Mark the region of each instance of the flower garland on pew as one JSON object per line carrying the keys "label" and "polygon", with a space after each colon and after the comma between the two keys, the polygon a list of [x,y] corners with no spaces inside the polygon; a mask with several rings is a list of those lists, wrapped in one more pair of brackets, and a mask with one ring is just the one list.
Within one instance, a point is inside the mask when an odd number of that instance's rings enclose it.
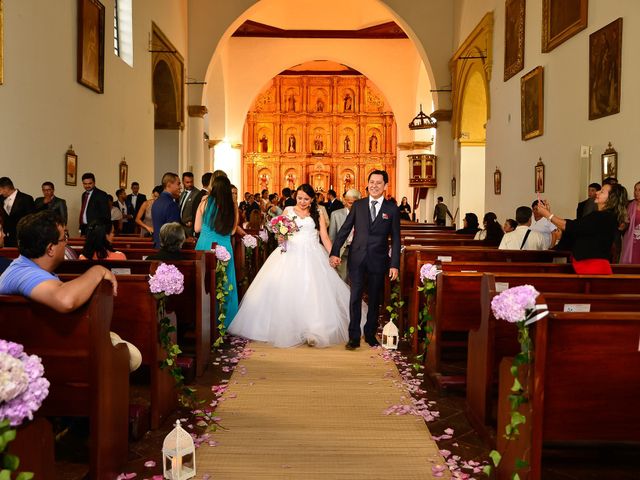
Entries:
{"label": "flower garland on pew", "polygon": [[167,296],[181,294],[184,289],[184,276],[176,266],[162,263],[158,267],[154,275],[148,281],[151,292],[157,300],[157,313],[159,324],[158,335],[160,344],[166,355],[165,359],[160,363],[160,368],[167,369],[176,382],[176,387],[180,393],[179,398],[181,404],[186,406],[192,404],[195,399],[195,389],[184,385],[184,377],[181,369],[176,362],[178,355],[182,352],[179,346],[173,342],[172,336],[176,331],[176,327],[172,325],[166,311]]}
{"label": "flower garland on pew", "polygon": [[243,285],[249,285],[249,279],[252,273],[253,269],[253,265],[252,258],[253,260],[254,251],[258,246],[258,239],[252,235],[246,235],[242,236],[242,242],[245,247],[245,260],[244,277],[242,281]]}
{"label": "flower garland on pew", "polygon": [[216,245],[214,252],[217,260],[216,269],[216,299],[218,308],[217,321],[218,337],[214,343],[214,348],[219,347],[224,341],[224,337],[226,333],[225,321],[226,317],[226,298],[233,289],[233,285],[229,284],[228,280],[227,271],[228,264],[231,259],[231,255],[227,249],[221,245]]}
{"label": "flower garland on pew", "polygon": [[[16,438],[16,427],[20,426],[25,419],[32,420],[34,412],[38,410],[49,392],[50,382],[43,376],[44,370],[41,360],[38,356],[25,354],[22,345],[0,339],[0,480],[11,480],[11,476],[19,467],[20,462],[17,456],[5,452],[10,442]],[[16,475],[16,480],[30,480],[34,475],[29,472],[21,472]]]}
{"label": "flower garland on pew", "polygon": [[[507,440],[514,440],[520,436],[519,426],[526,423],[527,415],[523,415],[520,411],[521,406],[529,403],[529,384],[530,368],[533,358],[533,344],[529,332],[529,325],[543,318],[549,313],[546,306],[542,304],[536,304],[536,299],[539,294],[532,285],[522,285],[505,290],[493,298],[491,304],[492,311],[496,319],[503,320],[516,324],[518,329],[518,340],[521,351],[514,357],[510,371],[514,379],[509,400],[511,409],[510,422],[505,428],[504,435]],[[528,468],[529,464],[523,459],[518,458],[515,462],[512,480],[521,480],[518,471]],[[495,467],[499,465],[502,456],[498,451],[494,450],[489,453]],[[519,379],[519,369],[523,366],[528,367],[526,372],[527,376],[523,386]],[[485,473],[490,474],[492,466],[486,466]],[[529,404],[528,416],[531,416],[531,409]]]}
{"label": "flower garland on pew", "polygon": [[397,278],[391,289],[389,305],[386,306],[386,309],[389,313],[389,320],[397,324],[397,320],[400,315],[400,310],[404,305],[405,302],[402,300],[401,291],[401,283]]}
{"label": "flower garland on pew", "polygon": [[[418,292],[424,292],[425,300],[424,306],[420,311],[418,315],[418,335],[421,330],[424,336],[422,352],[415,358],[421,362],[413,365],[416,370],[422,367],[427,354],[428,346],[430,345],[433,332],[433,327],[429,322],[432,318],[430,311],[431,306],[436,287],[436,277],[441,271],[434,264],[428,263],[421,267],[420,272],[420,278],[422,285],[418,287]],[[409,335],[415,334],[414,327],[409,328]]]}

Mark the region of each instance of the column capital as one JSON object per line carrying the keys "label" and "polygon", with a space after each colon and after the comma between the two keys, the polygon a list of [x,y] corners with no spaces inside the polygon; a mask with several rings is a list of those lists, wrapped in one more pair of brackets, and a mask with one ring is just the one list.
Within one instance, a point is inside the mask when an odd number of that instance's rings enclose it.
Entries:
{"label": "column capital", "polygon": [[206,106],[200,105],[189,105],[188,108],[188,113],[189,117],[201,117],[201,118],[208,113],[208,110]]}

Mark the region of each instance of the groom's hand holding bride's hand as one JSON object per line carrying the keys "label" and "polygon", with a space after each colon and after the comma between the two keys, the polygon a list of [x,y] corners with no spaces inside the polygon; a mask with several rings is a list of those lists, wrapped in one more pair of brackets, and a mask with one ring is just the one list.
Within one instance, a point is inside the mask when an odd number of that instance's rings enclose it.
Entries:
{"label": "groom's hand holding bride's hand", "polygon": [[389,273],[389,277],[391,281],[395,281],[398,277],[399,273],[399,270],[396,268],[390,268]]}
{"label": "groom's hand holding bride's hand", "polygon": [[330,256],[329,261],[330,265],[334,268],[335,268],[341,264],[341,260],[339,257],[335,256]]}

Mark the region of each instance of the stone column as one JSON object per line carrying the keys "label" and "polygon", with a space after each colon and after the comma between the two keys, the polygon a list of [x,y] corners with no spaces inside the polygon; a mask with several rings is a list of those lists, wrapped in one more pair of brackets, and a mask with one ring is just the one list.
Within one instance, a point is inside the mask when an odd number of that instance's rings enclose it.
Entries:
{"label": "stone column", "polygon": [[203,173],[207,170],[206,159],[204,153],[204,144],[205,140],[204,133],[204,117],[208,112],[206,106],[200,105],[188,105],[188,131],[187,160],[185,170],[188,169],[194,173],[196,188],[201,188],[200,179]]}

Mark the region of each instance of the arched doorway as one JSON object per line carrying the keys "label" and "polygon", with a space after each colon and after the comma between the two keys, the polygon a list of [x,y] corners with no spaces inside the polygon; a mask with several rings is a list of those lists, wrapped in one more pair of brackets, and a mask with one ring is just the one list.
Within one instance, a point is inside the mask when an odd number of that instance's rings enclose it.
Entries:
{"label": "arched doorway", "polygon": [[181,155],[181,137],[184,126],[183,107],[183,63],[182,58],[169,41],[155,25],[153,25],[153,68],[152,72],[154,112],[154,177],[158,183],[163,174],[168,171],[178,172]]}

